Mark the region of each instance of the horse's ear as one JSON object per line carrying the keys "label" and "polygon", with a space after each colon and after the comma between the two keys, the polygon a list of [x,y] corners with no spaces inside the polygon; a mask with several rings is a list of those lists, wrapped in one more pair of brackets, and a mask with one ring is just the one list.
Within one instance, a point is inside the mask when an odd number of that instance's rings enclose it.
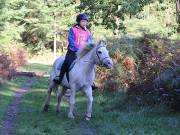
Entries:
{"label": "horse's ear", "polygon": [[107,46],[107,42],[104,40],[100,40],[98,44],[99,45]]}
{"label": "horse's ear", "polygon": [[95,44],[93,43],[89,43],[86,45],[90,47],[88,48],[94,48],[95,46]]}
{"label": "horse's ear", "polygon": [[92,47],[95,47],[95,44],[93,43],[88,44]]}

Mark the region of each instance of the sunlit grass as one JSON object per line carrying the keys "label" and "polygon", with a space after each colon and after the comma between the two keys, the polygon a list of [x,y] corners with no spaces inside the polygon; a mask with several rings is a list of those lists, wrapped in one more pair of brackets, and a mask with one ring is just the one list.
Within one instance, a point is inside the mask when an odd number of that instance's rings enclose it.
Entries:
{"label": "sunlit grass", "polygon": [[[156,135],[160,134],[163,135],[173,135],[180,134],[179,127],[180,129],[180,114],[174,112],[163,106],[139,106],[132,102],[126,99],[125,94],[118,93],[94,92],[93,116],[90,122],[86,123],[88,126],[95,129],[98,135],[136,135],[134,134],[149,135],[149,134]],[[53,92],[52,95],[50,107],[48,112],[42,112],[42,108],[47,94],[48,81],[48,77],[38,77],[33,79],[33,84],[27,93],[23,96],[21,104],[20,111],[17,115],[16,128],[16,134],[21,135],[73,135],[78,135],[82,133],[82,123],[84,120],[84,114],[86,110],[86,99],[85,95],[80,92],[76,95],[77,115],[74,121],[67,118],[68,110],[68,104],[64,99],[61,106],[61,111],[57,116],[55,110],[56,108],[57,98]],[[0,94],[0,118],[1,122],[7,107],[14,94],[14,90],[26,81],[29,78],[23,77],[18,78],[12,81],[1,87]],[[26,71],[30,67],[32,67],[31,70],[44,71],[48,71],[51,67],[48,65],[39,64],[36,68],[36,64],[30,64],[24,68]]]}
{"label": "sunlit grass", "polygon": [[[28,61],[28,63],[37,63],[42,64],[49,65],[53,64],[55,58],[54,57],[54,53],[50,50],[43,50],[41,51],[37,54],[35,54],[31,56],[30,57]],[[60,56],[65,55],[63,54],[67,51],[65,49],[64,52],[58,51],[56,53],[56,58]]]}
{"label": "sunlit grass", "polygon": [[9,104],[12,100],[15,94],[15,90],[19,88],[20,86],[24,84],[24,82],[28,79],[23,77],[19,77],[17,78],[13,79],[15,80],[7,81],[3,81],[3,82],[0,88],[0,126],[1,128],[2,121],[4,117],[6,111]]}
{"label": "sunlit grass", "polygon": [[[94,95],[93,116],[90,122],[88,123],[89,127],[96,129],[97,135],[133,135],[137,134],[146,135],[152,134],[150,135],[173,135],[180,134],[179,127],[180,129],[180,114],[174,112],[163,106],[139,106],[132,102],[126,99],[125,94],[119,93],[107,93],[95,92]],[[67,118],[68,110],[68,104],[63,100],[60,114],[56,115],[55,111],[56,107],[57,98],[53,92],[51,100],[50,108],[48,112],[42,112],[42,107],[47,94],[47,90],[48,78],[44,77],[42,78],[34,78],[34,83],[31,89],[23,98],[20,114],[19,112],[18,117],[16,128],[16,133],[19,135],[35,135],[50,135],[78,135],[82,133],[81,125],[83,121],[83,117],[86,110],[86,98],[84,94],[78,93],[76,97],[77,111],[78,113],[74,121]],[[49,68],[46,64],[43,68]],[[114,105],[115,109],[111,109]]]}
{"label": "sunlit grass", "polygon": [[27,63],[24,67],[20,69],[20,71],[33,72],[45,72],[50,73],[52,65],[48,65],[37,63]]}
{"label": "sunlit grass", "polygon": [[[163,135],[169,135],[174,134],[172,135],[180,134],[178,128],[180,128],[180,113],[176,113],[163,106],[159,105],[160,106],[139,106],[134,103],[129,102],[125,102],[123,97],[118,97],[123,99],[113,98],[115,95],[107,96],[105,93],[104,97],[105,96],[106,101],[98,100],[100,95],[96,95],[94,109],[94,117],[92,121],[92,126],[98,130],[100,134],[105,135],[130,135],[128,134],[136,135],[134,134],[149,135],[149,134],[156,135],[160,134]],[[106,109],[108,105],[111,109],[114,105],[111,103],[118,103],[116,102],[121,102],[116,108],[112,110],[110,109]],[[115,100],[112,102],[110,101]]]}
{"label": "sunlit grass", "polygon": [[80,122],[80,117],[75,120],[74,121],[67,118],[68,107],[66,102],[63,102],[61,110],[61,113],[57,116],[55,110],[56,102],[56,98],[55,94],[52,94],[52,97],[50,109],[48,112],[42,112],[42,107],[44,103],[44,101],[47,95],[47,79],[49,78],[34,78],[34,83],[31,90],[23,97],[23,100],[20,113],[18,115],[18,119],[16,131],[18,135],[22,135],[24,134],[29,135],[33,134],[42,135],[46,134],[46,135],[50,134],[55,135],[60,135],[58,134],[65,135],[71,134],[78,135],[79,133],[79,128],[78,128],[81,121]]}

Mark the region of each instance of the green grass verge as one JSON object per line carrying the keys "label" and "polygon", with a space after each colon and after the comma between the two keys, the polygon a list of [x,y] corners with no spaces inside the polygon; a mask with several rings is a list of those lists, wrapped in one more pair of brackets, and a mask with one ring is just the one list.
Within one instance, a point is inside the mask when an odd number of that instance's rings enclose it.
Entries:
{"label": "green grass verge", "polygon": [[20,69],[20,71],[33,72],[46,72],[50,73],[51,67],[50,65],[46,65],[38,63],[29,63],[31,64],[27,63],[24,67]]}
{"label": "green grass verge", "polygon": [[[136,104],[129,101],[124,97],[126,95],[120,94],[114,95],[114,93],[111,97],[109,94],[108,98],[106,93],[104,96],[99,94],[95,96],[94,114],[94,118],[92,121],[92,126],[95,127],[99,131],[100,135],[137,135],[135,134],[144,135],[173,135],[180,134],[179,127],[180,129],[180,113],[176,113],[162,105],[154,106],[139,106]],[[109,108],[114,108],[112,107],[115,106],[115,109],[111,109]]]}
{"label": "green grass verge", "polygon": [[68,108],[67,103],[64,102],[62,105],[61,112],[59,115],[56,115],[55,111],[56,99],[53,93],[52,97],[50,109],[48,112],[42,112],[42,107],[47,94],[47,79],[49,78],[35,78],[34,82],[35,82],[31,89],[23,98],[22,107],[21,105],[21,110],[18,115],[17,126],[16,131],[18,135],[25,135],[23,134],[30,135],[49,135],[47,134],[56,135],[62,135],[69,134],[78,135],[80,131],[79,130],[78,126],[81,122],[80,118],[78,118],[74,121],[69,120],[67,117]]}
{"label": "green grass verge", "polygon": [[3,81],[1,86],[0,87],[0,128],[3,126],[1,125],[4,117],[4,115],[6,111],[9,104],[13,98],[15,94],[15,90],[21,86],[27,79],[28,78],[22,77],[18,77],[11,81]]}
{"label": "green grass verge", "polygon": [[[94,128],[99,135],[133,135],[137,134],[144,135],[175,135],[180,134],[180,114],[173,112],[169,110],[163,106],[138,106],[135,104],[125,100],[125,96],[122,94],[111,94],[95,92],[94,96],[93,117],[89,123],[85,123],[89,125],[89,127]],[[76,98],[78,113],[74,121],[67,118],[68,110],[68,104],[63,100],[60,114],[56,115],[55,111],[56,103],[56,98],[54,94],[52,94],[50,110],[46,113],[42,112],[42,106],[46,97],[48,78],[44,77],[45,78],[34,78],[34,84],[30,90],[23,98],[21,109],[20,113],[19,111],[16,127],[16,133],[19,135],[78,135],[82,134],[82,127],[83,117],[86,107],[86,100],[85,96],[80,93],[78,93]],[[117,105],[115,110],[107,109],[113,107],[115,102]],[[44,70],[46,67],[48,71],[49,66],[44,66]]]}

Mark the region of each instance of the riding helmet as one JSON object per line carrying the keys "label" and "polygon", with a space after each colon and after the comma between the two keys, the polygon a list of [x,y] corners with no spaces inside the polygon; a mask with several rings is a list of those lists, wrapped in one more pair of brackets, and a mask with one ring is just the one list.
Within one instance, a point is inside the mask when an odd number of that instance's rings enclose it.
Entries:
{"label": "riding helmet", "polygon": [[86,20],[89,21],[89,17],[84,13],[82,13],[78,15],[76,19],[77,24],[78,23],[82,20]]}

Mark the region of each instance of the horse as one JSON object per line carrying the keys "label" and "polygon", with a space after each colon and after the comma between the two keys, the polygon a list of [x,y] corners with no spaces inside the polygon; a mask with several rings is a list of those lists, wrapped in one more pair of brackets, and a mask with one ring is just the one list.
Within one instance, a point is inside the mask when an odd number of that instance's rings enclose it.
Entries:
{"label": "horse", "polygon": [[[93,103],[92,87],[91,87],[95,79],[95,69],[96,65],[107,68],[108,69],[112,69],[113,67],[113,62],[109,55],[109,51],[106,49],[107,45],[105,41],[101,40],[97,43],[91,43],[87,44],[76,53],[77,57],[72,68],[69,72],[69,82],[66,75],[65,74],[61,83],[62,88],[61,93],[57,94],[58,100],[56,108],[56,112],[60,112],[60,104],[61,100],[67,89],[70,89],[70,93],[69,110],[68,117],[74,119],[75,117],[73,113],[73,112],[75,108],[75,95],[77,90],[82,90],[85,92],[87,99],[87,110],[85,116],[85,120],[90,120],[92,111],[92,101]],[[48,89],[47,96],[43,109],[44,111],[48,111],[48,107],[49,107],[51,93],[54,88],[56,92],[58,88],[58,84],[54,83],[53,80],[58,74],[59,76],[60,69],[65,58],[65,57],[61,56],[55,60],[50,77],[50,81]]]}

